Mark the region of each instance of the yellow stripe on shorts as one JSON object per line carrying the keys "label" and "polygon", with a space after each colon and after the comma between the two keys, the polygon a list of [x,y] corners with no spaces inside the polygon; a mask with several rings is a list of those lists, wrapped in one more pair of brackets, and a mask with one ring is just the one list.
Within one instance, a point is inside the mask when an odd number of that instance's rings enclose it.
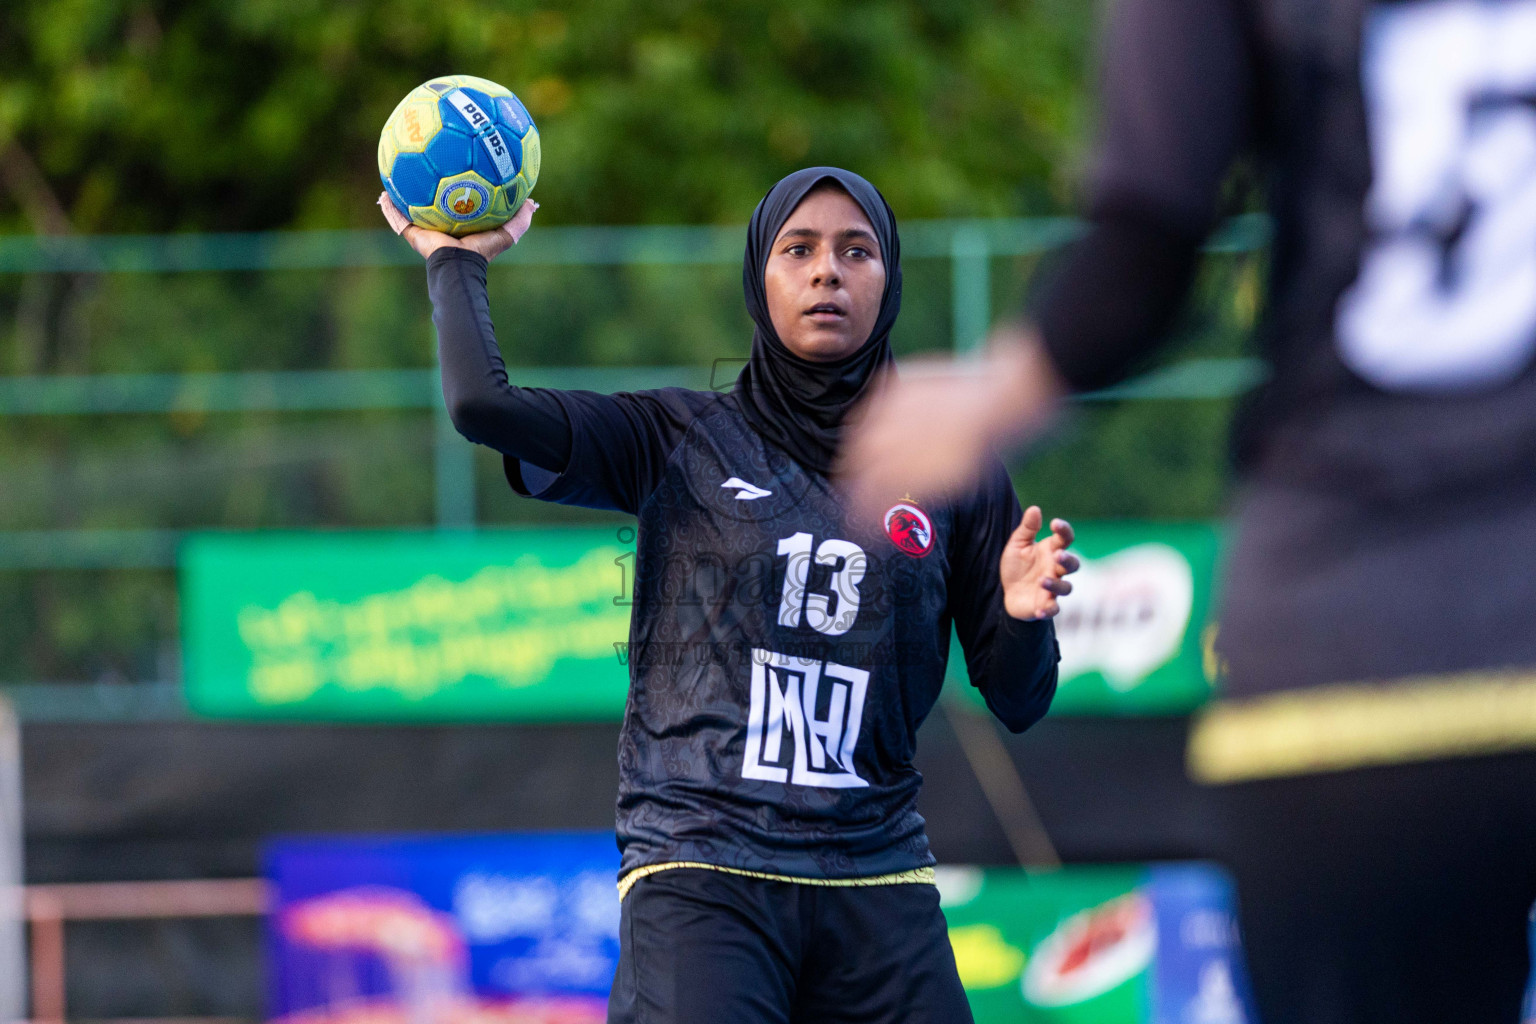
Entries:
{"label": "yellow stripe on shorts", "polygon": [[932,866],[883,875],[836,879],[789,876],[696,862],[663,862],[634,869],[619,880],[618,888],[621,901],[641,878],[669,870],[683,868],[703,869],[757,879],[823,887],[863,887],[899,884],[934,884],[936,875]]}
{"label": "yellow stripe on shorts", "polygon": [[1194,724],[1186,754],[1190,777],[1201,783],[1219,784],[1420,761],[1536,749],[1536,672],[1521,670],[1414,677],[1390,683],[1334,685],[1290,691],[1244,701],[1217,701]]}

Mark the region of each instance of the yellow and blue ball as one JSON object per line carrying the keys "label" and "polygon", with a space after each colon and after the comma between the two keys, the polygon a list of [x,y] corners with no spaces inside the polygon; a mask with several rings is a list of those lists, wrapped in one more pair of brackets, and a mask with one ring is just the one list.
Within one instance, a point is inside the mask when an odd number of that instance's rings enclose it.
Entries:
{"label": "yellow and blue ball", "polygon": [[525,201],[537,181],[541,158],[539,133],[522,102],[509,90],[485,79],[460,75],[435,78],[411,91],[388,118],[380,137],[378,159],[381,181],[393,202],[414,224],[458,236],[491,229],[505,223]]}

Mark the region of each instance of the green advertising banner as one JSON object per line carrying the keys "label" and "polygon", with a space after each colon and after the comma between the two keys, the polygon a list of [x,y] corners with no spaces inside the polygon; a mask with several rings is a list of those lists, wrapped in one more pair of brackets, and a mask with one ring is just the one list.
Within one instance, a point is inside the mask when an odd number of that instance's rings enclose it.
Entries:
{"label": "green advertising banner", "polygon": [[938,884],[957,966],[977,1024],[1249,1024],[1253,1021],[1235,923],[1231,882],[1219,869],[1199,862],[1128,867],[1079,867],[1032,873],[1017,869],[939,867]]}
{"label": "green advertising banner", "polygon": [[[626,658],[634,552],[633,529],[569,528],[463,533],[206,534],[189,539],[181,556],[184,671],[189,704],[196,712],[217,717],[403,720],[508,719],[616,719],[623,713],[628,677]],[[1218,534],[1210,524],[1082,523],[1076,547],[1085,559],[1056,623],[1063,659],[1053,714],[1151,714],[1187,712],[1209,697],[1206,639]],[[950,662],[950,685],[979,703],[957,645]]]}
{"label": "green advertising banner", "polygon": [[[1074,592],[1063,600],[1055,624],[1062,657],[1052,715],[1137,714],[1170,714],[1190,711],[1209,699],[1214,671],[1210,646],[1215,634],[1209,620],[1219,539],[1218,529],[1210,523],[1141,524],[1117,522],[1093,522],[1079,525],[1074,548],[1083,559],[1082,569],[1071,577]],[[964,663],[957,646],[950,659],[950,684],[965,682]],[[972,687],[962,691],[979,706],[982,700]]]}
{"label": "green advertising banner", "polygon": [[295,717],[333,719],[618,719],[626,701],[628,675],[623,659],[629,626],[628,575],[633,565],[633,531],[578,528],[449,535],[411,534],[202,535],[189,540],[180,557],[184,669],[189,704],[197,713],[225,717]]}

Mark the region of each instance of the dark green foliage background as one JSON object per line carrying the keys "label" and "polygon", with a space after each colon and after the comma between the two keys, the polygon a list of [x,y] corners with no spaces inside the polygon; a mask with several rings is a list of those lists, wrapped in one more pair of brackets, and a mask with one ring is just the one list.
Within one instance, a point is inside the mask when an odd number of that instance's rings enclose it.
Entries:
{"label": "dark green foliage background", "polygon": [[[0,233],[241,231],[375,226],[377,128],[407,89],[442,72],[472,73],[503,82],[525,99],[544,136],[539,224],[743,223],[757,199],[783,173],[815,162],[850,166],[878,183],[901,218],[1018,216],[1070,212],[1087,142],[1095,9],[1065,0],[581,0],[544,6],[513,0],[10,0],[0,11]],[[0,531],[94,528],[428,527],[433,518],[432,419],[422,413],[205,415],[0,418]],[[0,375],[431,366],[430,312],[419,270],[379,268],[309,272],[0,276]],[[494,269],[492,302],[511,365],[700,365],[744,355],[749,338],[736,266]],[[1218,514],[1226,493],[1224,401],[1104,403],[1080,407],[1015,467],[1022,497],[1077,517],[1192,518]],[[174,678],[177,671],[174,574],[160,570],[0,571],[0,681]],[[1212,258],[1167,358],[1237,354],[1258,307],[1258,259]],[[950,267],[946,260],[910,260],[897,348],[906,355],[950,345]],[[477,454],[478,515],[485,524],[593,519],[593,515],[516,499],[502,484],[496,456]],[[1017,306],[1039,260],[992,260],[993,308]]]}
{"label": "dark green foliage background", "polygon": [[[31,154],[78,231],[236,230],[372,225],[376,131],[399,98],[424,79],[454,71],[499,80],[523,97],[543,131],[548,172],[538,187],[546,221],[559,223],[736,222],[781,174],[813,162],[850,165],[880,183],[902,217],[1036,213],[1055,208],[1068,192],[1084,109],[1082,83],[1093,17],[1091,6],[1060,0],[794,0],[589,0],[543,5],[515,0],[9,0],[0,16],[0,139],[17,141]],[[26,229],[16,210],[4,211],[7,227]]]}

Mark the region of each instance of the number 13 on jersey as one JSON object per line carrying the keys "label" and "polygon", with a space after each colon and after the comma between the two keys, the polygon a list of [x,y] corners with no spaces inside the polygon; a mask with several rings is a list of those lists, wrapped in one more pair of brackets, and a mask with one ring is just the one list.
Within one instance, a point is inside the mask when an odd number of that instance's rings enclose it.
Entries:
{"label": "number 13 on jersey", "polygon": [[[870,673],[866,670],[759,649],[752,650],[750,707],[742,772],[743,778],[825,788],[867,787],[852,762],[860,732]],[[860,606],[858,587],[866,572],[866,555],[856,543],[829,538],[816,547],[810,533],[800,532],[778,541],[777,555],[788,556],[777,619],[779,625],[794,628],[807,625],[826,636],[840,636],[851,630]],[[829,567],[828,593],[809,590],[809,580],[812,564]]]}

